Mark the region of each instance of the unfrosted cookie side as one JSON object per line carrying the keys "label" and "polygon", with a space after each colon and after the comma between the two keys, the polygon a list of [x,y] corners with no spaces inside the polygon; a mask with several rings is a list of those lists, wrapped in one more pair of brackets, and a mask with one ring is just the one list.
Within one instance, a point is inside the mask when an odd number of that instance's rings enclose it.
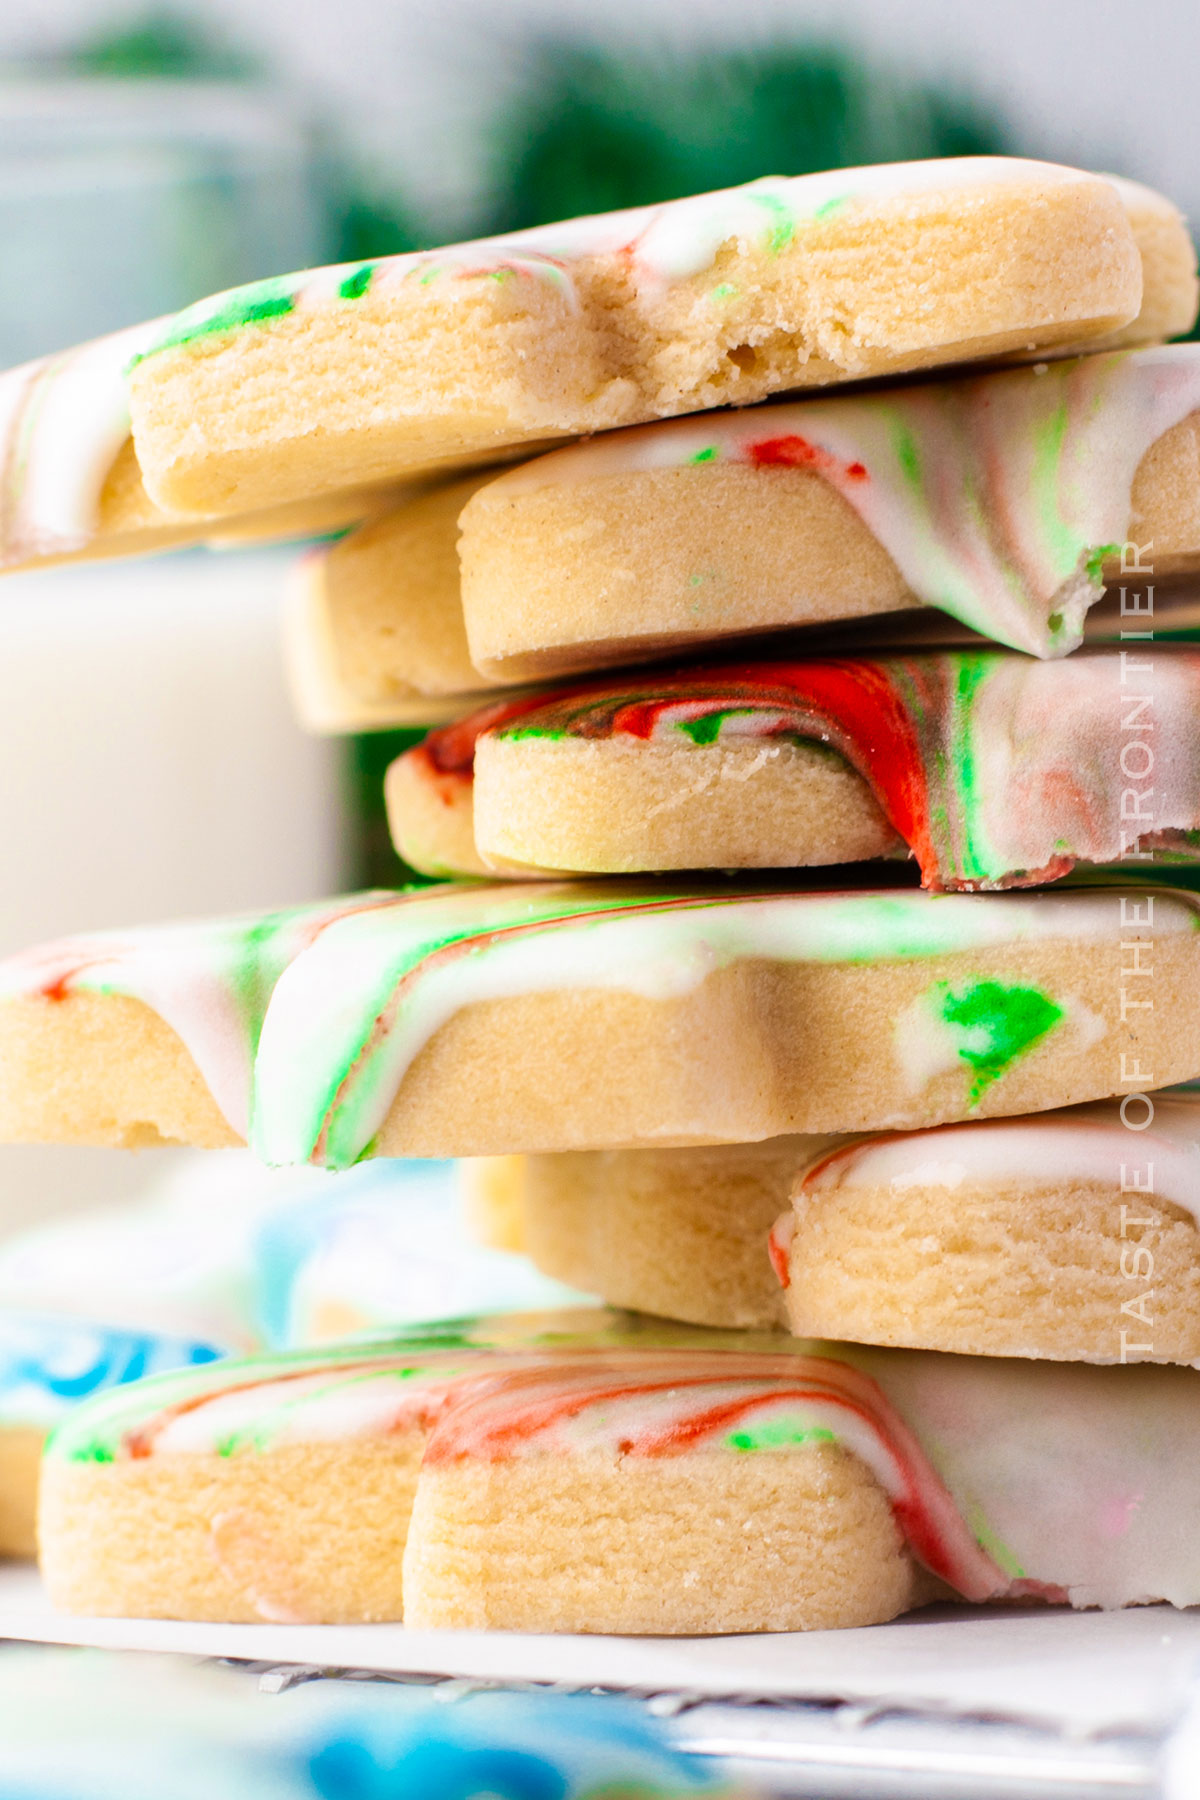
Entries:
{"label": "unfrosted cookie side", "polygon": [[1190,332],[1196,321],[1200,290],[1197,280],[1197,257],[1183,214],[1164,194],[1127,178],[1108,175],[1124,207],[1141,257],[1143,276],[1143,300],[1139,318],[1094,348],[1118,347],[1181,336]]}
{"label": "unfrosted cookie side", "polygon": [[683,1635],[841,1628],[883,1622],[934,1596],[938,1585],[912,1561],[879,1483],[860,1461],[837,1445],[816,1442],[797,1455],[743,1457],[712,1451],[650,1462],[596,1452],[443,1465],[422,1472],[404,1557],[406,1623],[415,1628]]}
{"label": "unfrosted cookie side", "polygon": [[29,1558],[36,1553],[36,1522],[39,1467],[46,1432],[31,1426],[4,1423],[0,1428],[0,1558],[11,1557]]}
{"label": "unfrosted cookie side", "polygon": [[[520,1220],[521,1246],[541,1270],[618,1304],[697,1324],[741,1328],[786,1325],[798,1335],[960,1354],[1098,1363],[1194,1363],[1200,1355],[1200,1237],[1194,1213],[1171,1196],[1196,1191],[1200,1138],[1190,1147],[1185,1165],[1153,1130],[1149,1147],[1124,1125],[1115,1106],[918,1133],[883,1147],[896,1161],[894,1184],[849,1177],[832,1187],[806,1186],[805,1171],[839,1159],[838,1146],[797,1138],[709,1149],[645,1150],[506,1159],[506,1185]],[[962,1146],[1022,1136],[1030,1137],[1030,1174],[1020,1179],[973,1167]],[[1098,1131],[1107,1132],[1107,1178],[1091,1174]],[[1049,1173],[1055,1135],[1066,1149],[1062,1170]],[[1162,1192],[1133,1195],[1132,1184],[1156,1179]],[[1072,1134],[1078,1134],[1086,1161],[1071,1166]],[[1129,1118],[1141,1121],[1150,1109],[1137,1099]],[[849,1158],[870,1148],[869,1140],[839,1152]]]}
{"label": "unfrosted cookie side", "polygon": [[16,998],[0,1002],[0,1141],[87,1143],[134,1149],[173,1143],[220,1149],[240,1141],[221,1114],[185,1044],[160,1015],[139,1000],[121,995],[74,994],[64,999]]}
{"label": "unfrosted cookie side", "polygon": [[310,1441],[229,1455],[211,1452],[108,1461],[49,1457],[45,1465],[39,1525],[42,1572],[55,1605],[69,1612],[103,1615],[260,1622],[368,1622],[402,1616],[402,1559],[425,1434],[410,1428],[359,1443]]}
{"label": "unfrosted cookie side", "polygon": [[492,1159],[467,1167],[468,1190],[477,1202],[472,1224],[477,1232],[495,1216],[487,1198],[502,1186],[510,1247],[524,1251],[541,1270],[583,1291],[602,1294],[612,1304],[701,1325],[773,1329],[787,1324],[784,1295],[767,1255],[769,1233],[786,1206],[793,1179],[822,1140],[788,1137],[753,1144],[684,1149],[605,1151]]}
{"label": "unfrosted cookie side", "polygon": [[[701,750],[691,744],[484,736],[477,749],[472,834],[479,865],[487,871],[537,873],[547,868],[599,874],[698,868],[799,868],[908,855],[866,782],[838,753],[818,744],[780,741],[715,745]],[[445,807],[440,819],[429,803],[421,819],[408,813],[398,779],[388,781],[387,794],[397,847],[424,869],[441,852],[441,868],[456,868],[448,827],[459,815]],[[426,852],[421,840],[422,827],[435,834]]]}
{"label": "unfrosted cookie side", "polygon": [[900,1196],[886,1188],[855,1186],[798,1198],[788,1257],[787,1316],[793,1331],[886,1345],[931,1348],[972,1355],[1052,1358],[1065,1361],[1195,1363],[1200,1357],[1200,1232],[1191,1213],[1159,1198],[1122,1196],[1120,1164],[1114,1164],[1111,1182],[965,1182],[955,1190],[933,1184]]}

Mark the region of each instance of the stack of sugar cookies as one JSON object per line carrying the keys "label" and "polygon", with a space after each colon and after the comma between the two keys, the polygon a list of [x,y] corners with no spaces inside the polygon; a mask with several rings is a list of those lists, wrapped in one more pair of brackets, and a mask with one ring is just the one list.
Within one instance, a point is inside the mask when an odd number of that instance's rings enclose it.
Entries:
{"label": "stack of sugar cookies", "polygon": [[51,1440],[42,1477],[42,1563],[58,1603],[85,1612],[620,1632],[726,1632],[879,1623],[932,1596],[1098,1605],[1200,1600],[1200,1111],[1166,1087],[1200,1078],[1200,904],[1152,875],[1200,859],[1200,651],[1153,640],[1194,615],[1159,584],[1200,562],[1200,348],[1160,344],[1195,319],[1195,258],[1177,212],[1147,189],[1066,168],[1000,158],[837,171],[252,287],[8,378],[7,555],[14,562],[357,523],[304,562],[288,631],[302,707],[324,729],[438,720],[387,778],[394,840],[438,885],[48,945],[0,967],[0,1136],[123,1144],[251,1145],[266,1162],[344,1168],[367,1156],[465,1157],[484,1229],[607,1305],[446,1325],[168,1374],[96,1397]]}

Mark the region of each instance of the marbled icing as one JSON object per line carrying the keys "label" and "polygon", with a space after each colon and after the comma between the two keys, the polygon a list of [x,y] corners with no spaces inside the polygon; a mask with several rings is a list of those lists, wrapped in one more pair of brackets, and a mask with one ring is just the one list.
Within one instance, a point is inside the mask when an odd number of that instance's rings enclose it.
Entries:
{"label": "marbled icing", "polygon": [[101,494],[109,471],[130,434],[126,373],[130,361],[162,328],[164,321],[156,320],[4,372],[0,377],[0,569],[33,558],[69,554],[83,548],[96,533]]}
{"label": "marbled icing", "polygon": [[915,596],[999,642],[1044,658],[1063,655],[1080,644],[1086,612],[1103,592],[1101,563],[1118,556],[1130,533],[1132,484],[1150,445],[1200,406],[1200,345],[1184,344],[1054,362],[1028,368],[694,417],[625,429],[542,457],[496,479],[487,492],[498,499],[543,487],[665,469],[709,470],[726,466],[813,471],[835,487],[892,557]]}
{"label": "marbled icing", "polygon": [[[478,1002],[566,989],[613,990],[665,1001],[691,994],[712,972],[740,960],[858,964],[917,960],[1000,945],[1053,940],[1111,942],[1116,925],[1116,892],[967,896],[892,890],[796,893],[763,884],[609,882],[464,884],[359,896],[290,913],[65,941],[0,963],[0,1000],[30,997],[59,1001],[76,992],[133,995],[161,1013],[187,1046],[227,1119],[268,1162],[347,1167],[368,1151],[414,1059],[438,1029],[462,1009]],[[1194,931],[1200,902],[1186,893],[1158,891],[1153,902],[1156,934]]]}
{"label": "marbled icing", "polygon": [[321,1357],[262,1358],[159,1379],[91,1401],[54,1435],[49,1455],[82,1462],[134,1461],[173,1455],[255,1456],[287,1443],[352,1441],[414,1433],[428,1465],[551,1455],[559,1472],[584,1452],[635,1461],[704,1454],[777,1456],[832,1439],[863,1459],[882,1485],[914,1554],[968,1599],[1035,1594],[1109,1606],[1160,1596],[1182,1606],[1200,1601],[1200,1440],[1197,1373],[1188,1369],[1106,1369],[870,1349],[701,1330],[603,1312],[451,1322],[440,1331],[334,1350]]}
{"label": "marbled icing", "polygon": [[[1200,857],[1200,652],[1181,646],[1162,646],[1124,658],[1115,650],[1084,651],[1064,662],[1042,663],[1002,652],[950,651],[919,655],[717,664],[579,683],[491,705],[431,735],[406,758],[427,784],[471,781],[477,741],[531,738],[640,742],[696,751],[742,743],[814,742],[831,746],[867,781],[889,822],[917,859],[927,888],[965,891],[1039,884],[1066,875],[1076,862],[1115,863],[1135,851],[1179,862]],[[1151,814],[1131,823],[1124,795],[1148,792]],[[1134,783],[1121,765],[1132,744],[1135,771],[1152,771]]]}

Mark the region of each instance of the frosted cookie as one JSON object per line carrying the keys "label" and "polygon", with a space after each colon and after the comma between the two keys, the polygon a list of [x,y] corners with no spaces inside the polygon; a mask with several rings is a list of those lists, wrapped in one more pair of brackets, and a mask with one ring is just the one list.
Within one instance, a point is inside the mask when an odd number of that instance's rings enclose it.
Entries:
{"label": "frosted cookie", "polygon": [[353,1621],[401,1617],[418,1627],[678,1633],[795,1629],[880,1622],[947,1588],[968,1600],[1031,1598],[1109,1607],[1160,1598],[1185,1606],[1200,1598],[1200,1533],[1192,1529],[1200,1471],[1195,1370],[1102,1370],[717,1334],[585,1311],[459,1323],[440,1332],[163,1378],[83,1408],[50,1442],[43,1479],[40,1524],[43,1568],[55,1603],[72,1611],[195,1618]]}
{"label": "frosted cookie", "polygon": [[[228,535],[298,535],[337,528],[370,510],[368,497],[315,498],[318,489],[359,485],[345,458],[376,468],[381,437],[403,440],[388,468],[473,456],[460,428],[473,426],[474,461],[508,453],[495,438],[559,435],[561,404],[621,422],[663,410],[652,401],[705,383],[704,352],[719,365],[705,386],[743,399],[780,385],[777,364],[808,358],[808,379],[838,379],[841,357],[850,371],[968,353],[965,345],[938,344],[938,331],[1019,332],[1022,346],[1077,336],[1100,342],[1087,311],[1119,304],[1128,320],[1117,335],[1142,342],[1188,330],[1195,313],[1194,256],[1181,215],[1153,191],[1048,165],[996,160],[921,165],[754,184],[744,190],[418,257],[309,273],[220,296],[176,320],[157,320],[0,376],[0,568],[76,554],[120,554]],[[159,389],[189,375],[210,382],[215,352],[242,405],[225,413],[240,455],[262,426],[278,451],[257,471],[264,498],[230,494],[224,479],[201,505],[147,493],[130,433],[129,373],[156,435],[183,425],[190,457],[216,420],[174,416]],[[909,287],[918,273],[903,255],[907,241],[954,234],[953,266],[907,321],[876,251],[880,233],[891,237]],[[391,415],[380,431],[346,430],[345,413],[367,342],[383,341],[392,364]],[[254,418],[251,367],[266,346],[279,366],[263,372],[272,390],[317,407],[327,436],[309,438],[310,478],[296,479],[296,406]],[[293,344],[325,333],[351,376],[328,365],[338,404],[322,393],[316,369],[298,394]],[[541,324],[568,361],[564,384],[520,355]],[[828,308],[841,320],[847,300],[860,312],[860,341],[830,337]],[[806,343],[799,352],[777,341],[798,304]],[[749,275],[739,297],[713,276],[728,263]],[[798,233],[820,256],[797,277]],[[682,310],[690,355],[655,334],[677,331]],[[624,333],[610,331],[612,294],[620,295]],[[297,510],[271,517],[281,484]],[[1128,233],[1140,268],[1141,306],[1137,304]],[[139,363],[158,346],[153,377]],[[327,422],[336,418],[343,428],[331,444]],[[599,392],[579,390],[591,369]],[[1113,217],[1113,189],[1125,220]]]}
{"label": "frosted cookie", "polygon": [[641,658],[719,638],[933,606],[998,642],[1041,656],[1064,655],[1080,642],[1083,619],[1109,577],[1143,588],[1138,561],[1156,576],[1195,566],[1200,552],[1200,485],[1196,475],[1200,414],[1200,346],[1180,345],[643,427],[552,454],[488,483],[468,502],[461,520],[462,601],[472,662],[483,675],[511,682]]}
{"label": "frosted cookie", "polygon": [[472,1244],[448,1165],[381,1160],[337,1177],[310,1171],[271,1173],[243,1153],[229,1152],[182,1171],[144,1203],[63,1220],[0,1244],[0,1554],[32,1554],[38,1456],[46,1433],[92,1391],[152,1372],[225,1354],[317,1343],[472,1309],[511,1310],[575,1303],[581,1295],[536,1271],[525,1259]]}
{"label": "frosted cookie", "polygon": [[998,1121],[855,1139],[785,1138],[741,1146],[503,1158],[465,1168],[475,1216],[489,1230],[499,1218],[539,1268],[616,1304],[699,1324],[742,1327],[789,1327],[799,1335],[973,1354],[1097,1362],[1200,1361],[1200,1100],[1157,1094],[1111,1103]]}
{"label": "frosted cookie", "polygon": [[963,1352],[1117,1362],[1200,1362],[1200,1096],[1157,1096],[1036,1117],[854,1142],[825,1151],[800,1171],[792,1190],[792,1207],[774,1228],[771,1247],[792,1330],[840,1335],[853,1317],[854,1334],[874,1344],[923,1344]]}
{"label": "frosted cookie", "polygon": [[117,1330],[90,1323],[26,1311],[0,1310],[0,1557],[34,1555],[38,1464],[46,1435],[86,1397],[160,1371],[211,1361],[222,1353],[220,1347],[170,1336]]}
{"label": "frosted cookie", "polygon": [[[902,889],[798,893],[782,885],[607,883],[461,885],[362,895],[278,913],[67,940],[0,963],[0,1141],[230,1144],[246,1137],[267,1163],[347,1167],[366,1155],[453,1155],[755,1140],[788,1132],[906,1127],[1045,1108],[1200,1075],[1198,898],[1168,889],[936,896]],[[1151,991],[1130,958],[1156,973]]]}
{"label": "frosted cookie", "polygon": [[910,854],[930,889],[971,890],[1040,884],[1065,876],[1077,864],[1113,864],[1132,857],[1178,863],[1200,860],[1200,650],[1171,646],[1134,651],[1095,650],[1049,664],[1002,652],[961,651],[907,656],[717,664],[607,679],[494,703],[431,734],[391,766],[385,787],[396,850],[413,866],[431,873],[629,873],[672,869],[800,867]]}
{"label": "frosted cookie", "polygon": [[[1200,567],[1200,345],[1182,345],[644,426],[540,457],[501,477],[455,483],[382,515],[303,564],[288,630],[302,716],[317,730],[356,730],[415,717],[432,720],[449,694],[664,656],[747,634],[804,627],[886,643],[922,635],[947,643],[982,636],[1044,657],[1062,656],[1082,640],[1168,623],[1162,578]],[[1104,610],[1088,618],[1107,583],[1125,588]]]}
{"label": "frosted cookie", "polygon": [[77,559],[133,555],[198,543],[244,543],[317,535],[356,524],[385,504],[395,505],[400,490],[352,491],[302,499],[272,508],[228,511],[213,519],[183,518],[156,505],[146,492],[130,434],[126,378],[127,366],[162,322],[125,331],[0,373],[0,571]]}
{"label": "frosted cookie", "polygon": [[284,276],[204,300],[151,334],[128,378],[134,441],[148,491],[160,506],[199,513],[266,505],[409,472],[494,457],[517,446],[723,404],[755,401],[781,390],[989,356],[1080,346],[1128,326],[1142,309],[1142,259],[1120,192],[1102,178],[1048,164],[985,158],[884,166],[789,179],[767,178],[740,188],[411,255]]}

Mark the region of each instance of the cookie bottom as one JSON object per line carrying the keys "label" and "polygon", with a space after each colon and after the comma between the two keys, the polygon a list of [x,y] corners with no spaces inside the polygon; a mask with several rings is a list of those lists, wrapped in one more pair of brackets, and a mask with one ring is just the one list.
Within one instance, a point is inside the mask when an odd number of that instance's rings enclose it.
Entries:
{"label": "cookie bottom", "polygon": [[37,1549],[36,1522],[40,1459],[46,1433],[33,1426],[0,1426],[0,1557],[33,1557]]}

